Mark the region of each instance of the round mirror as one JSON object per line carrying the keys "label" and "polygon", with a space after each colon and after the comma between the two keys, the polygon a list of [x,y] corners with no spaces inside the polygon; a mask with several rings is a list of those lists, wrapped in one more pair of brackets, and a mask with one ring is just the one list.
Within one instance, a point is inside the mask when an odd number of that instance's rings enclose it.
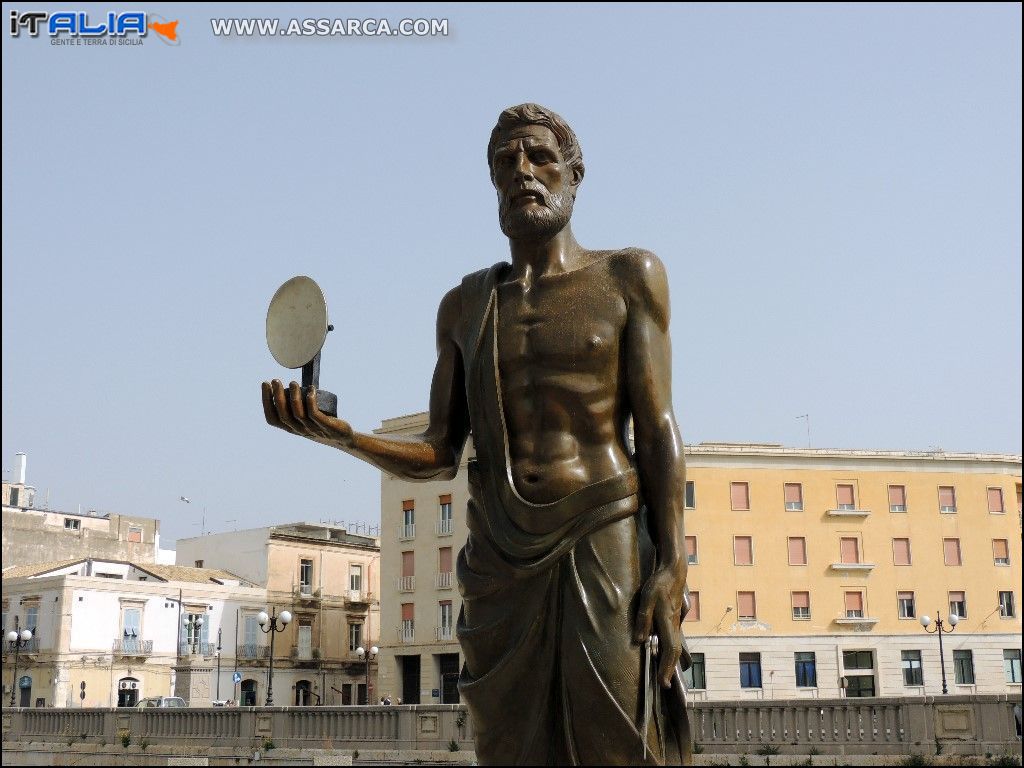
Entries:
{"label": "round mirror", "polygon": [[328,330],[327,305],[323,294],[317,283],[307,276],[296,276],[287,281],[276,291],[267,312],[266,323],[266,336],[269,349],[275,360],[284,367],[293,369],[302,367],[313,359],[323,346]]}

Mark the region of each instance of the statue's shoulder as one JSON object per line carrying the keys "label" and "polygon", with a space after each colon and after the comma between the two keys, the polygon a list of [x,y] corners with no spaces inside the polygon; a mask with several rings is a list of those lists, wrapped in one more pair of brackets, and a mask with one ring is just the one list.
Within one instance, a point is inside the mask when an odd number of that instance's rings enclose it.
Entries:
{"label": "statue's shoulder", "polygon": [[508,262],[502,261],[491,266],[466,275],[462,280],[459,287],[463,301],[471,301],[483,294],[485,302],[489,297],[490,292],[503,272],[511,266]]}
{"label": "statue's shoulder", "polygon": [[669,303],[667,274],[663,263],[659,257],[651,251],[640,248],[632,247],[621,249],[609,256],[610,272],[616,275],[624,295],[631,306],[639,306],[654,317],[667,319]]}

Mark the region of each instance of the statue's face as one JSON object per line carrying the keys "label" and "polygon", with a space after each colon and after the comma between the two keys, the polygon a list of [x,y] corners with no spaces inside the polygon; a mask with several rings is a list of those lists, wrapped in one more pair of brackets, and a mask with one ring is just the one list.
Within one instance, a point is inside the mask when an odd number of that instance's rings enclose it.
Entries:
{"label": "statue's face", "polygon": [[565,163],[554,134],[547,127],[535,125],[522,125],[509,130],[497,144],[492,160],[492,174],[499,201],[499,220],[503,233],[512,239],[552,236],[565,227],[571,217],[575,192],[572,169]]}

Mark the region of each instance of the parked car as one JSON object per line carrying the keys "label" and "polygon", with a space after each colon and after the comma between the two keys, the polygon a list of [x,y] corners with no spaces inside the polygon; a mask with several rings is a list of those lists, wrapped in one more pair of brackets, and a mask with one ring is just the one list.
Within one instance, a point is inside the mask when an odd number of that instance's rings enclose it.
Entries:
{"label": "parked car", "polygon": [[138,708],[185,708],[188,706],[186,701],[182,697],[161,696],[142,699],[136,706]]}

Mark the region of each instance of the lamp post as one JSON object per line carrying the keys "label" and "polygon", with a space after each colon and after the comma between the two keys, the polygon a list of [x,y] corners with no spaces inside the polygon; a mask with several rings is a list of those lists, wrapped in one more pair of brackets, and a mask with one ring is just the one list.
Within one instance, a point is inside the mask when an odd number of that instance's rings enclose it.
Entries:
{"label": "lamp post", "polygon": [[[187,624],[187,637],[191,638],[191,652],[194,656],[197,652],[197,647],[204,619],[200,616],[190,614]],[[186,645],[190,645],[187,641]]]}
{"label": "lamp post", "polygon": [[285,610],[278,616],[274,607],[273,614],[269,616],[265,611],[258,614],[258,624],[263,632],[270,635],[270,650],[267,693],[265,706],[273,706],[272,682],[274,649],[274,638],[276,633],[283,631],[292,618],[291,612]]}
{"label": "lamp post", "polygon": [[931,634],[937,634],[939,639],[940,661],[940,666],[942,674],[942,694],[948,693],[946,676],[944,662],[944,656],[942,639],[942,635],[954,631],[959,621],[959,617],[955,614],[948,615],[948,628],[944,627],[944,622],[937,612],[934,629],[928,629],[932,623],[932,619],[928,616],[924,615],[920,618],[920,622],[925,630]]}
{"label": "lamp post", "polygon": [[370,705],[370,691],[369,682],[370,664],[379,652],[378,646],[371,646],[368,651],[361,646],[356,649],[357,656],[361,659],[365,661],[365,682],[367,705]]}
{"label": "lamp post", "polygon": [[220,688],[221,666],[222,634],[222,628],[218,628],[216,653],[217,659],[217,672],[216,695],[218,701],[220,701]]}
{"label": "lamp post", "polygon": [[15,707],[15,692],[17,685],[17,670],[19,653],[21,649],[28,645],[32,637],[32,633],[29,629],[19,630],[19,617],[15,615],[15,623],[14,630],[7,633],[6,638],[9,646],[9,650],[13,650],[15,655],[13,671],[11,693],[9,707]]}

